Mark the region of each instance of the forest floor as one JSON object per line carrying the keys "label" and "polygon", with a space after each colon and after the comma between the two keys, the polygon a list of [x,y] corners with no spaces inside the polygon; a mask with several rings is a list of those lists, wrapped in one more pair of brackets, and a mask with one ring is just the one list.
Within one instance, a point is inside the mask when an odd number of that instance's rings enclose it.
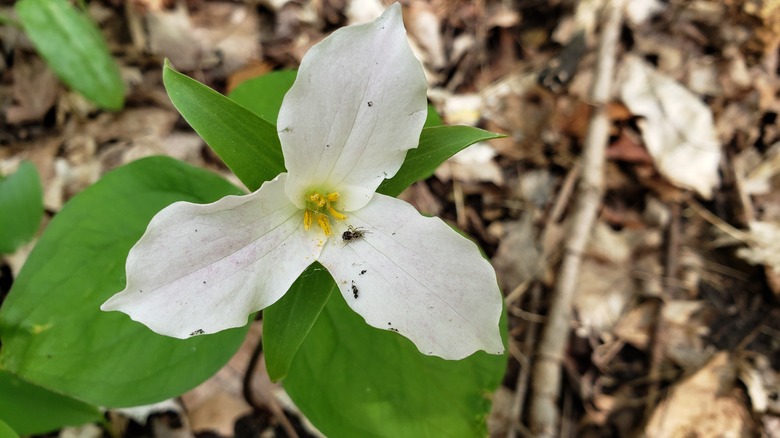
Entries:
{"label": "forest floor", "polygon": [[[404,0],[405,23],[417,56],[422,60],[429,82],[429,98],[448,124],[466,124],[505,134],[505,138],[470,147],[440,167],[433,177],[410,188],[401,196],[426,214],[440,216],[475,238],[489,256],[504,292],[510,327],[509,365],[489,422],[491,436],[527,436],[539,425],[532,412],[539,408],[537,367],[552,304],[563,288],[562,260],[574,258],[575,291],[565,329],[555,334],[566,346],[551,362],[562,369],[562,384],[553,405],[560,418],[555,436],[780,436],[780,18],[780,1],[632,0],[620,14],[617,40],[607,55],[597,51],[605,36],[604,0],[568,1],[475,0]],[[21,160],[31,160],[41,172],[48,221],[72,197],[110,170],[144,156],[165,154],[218,172],[240,184],[173,108],[160,81],[162,60],[168,57],[177,69],[224,93],[246,79],[279,69],[296,68],[307,49],[338,27],[372,19],[387,5],[381,0],[242,1],[96,0],[89,3],[90,13],[101,27],[129,88],[124,111],[103,113],[61,84],[24,38],[11,28],[3,27],[0,72],[0,174],[9,174]],[[286,406],[281,388],[258,376],[254,387],[266,404],[266,417],[255,415],[240,391],[246,363],[260,332],[253,329],[245,347],[216,377],[182,397],[183,404],[145,426],[132,422],[129,435],[166,432],[250,436],[300,418],[280,418],[280,406]],[[603,188],[585,247],[572,252],[572,217],[589,193],[576,183],[592,170],[581,157],[589,146],[588,134],[599,114],[606,117],[608,130]],[[605,100],[595,99],[591,89],[603,56],[612,57],[616,67],[606,73],[610,88]],[[0,288],[8,287],[30,248],[1,259]]]}

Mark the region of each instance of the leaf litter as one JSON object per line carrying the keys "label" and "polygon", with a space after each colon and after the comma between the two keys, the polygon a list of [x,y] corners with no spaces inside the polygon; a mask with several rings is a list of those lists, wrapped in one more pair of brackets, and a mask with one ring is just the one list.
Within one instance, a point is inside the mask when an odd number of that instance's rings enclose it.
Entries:
{"label": "leaf litter", "polygon": [[[780,436],[780,304],[780,145],[780,58],[780,7],[777,2],[637,1],[628,2],[608,109],[610,137],[605,168],[606,192],[585,253],[569,331],[559,334],[569,340],[561,364],[565,379],[558,405],[561,436]],[[597,56],[604,0],[581,2],[498,2],[455,3],[438,0],[412,0],[405,11],[410,38],[427,72],[431,100],[447,122],[467,123],[508,135],[480,146],[442,166],[433,178],[415,185],[402,196],[426,212],[438,214],[475,236],[497,269],[509,311],[511,357],[503,385],[494,398],[494,415],[488,420],[491,436],[520,436],[530,430],[531,389],[527,388],[540,331],[552,301],[572,204],[576,203],[579,160],[593,110],[587,98]],[[90,2],[130,90],[127,108],[119,114],[102,113],[54,81],[25,41],[11,31],[3,32],[5,73],[0,86],[0,168],[5,172],[23,159],[34,161],[42,176],[48,217],[108,170],[149,154],[168,154],[233,178],[169,105],[159,75],[161,58],[169,57],[177,67],[221,91],[245,77],[276,69],[297,67],[307,49],[337,27],[373,18],[387,3],[351,0],[311,2],[177,2],[141,0],[127,3],[105,0]],[[185,410],[147,413],[147,423],[112,414],[112,421],[124,422],[129,437],[161,430],[175,418],[185,419],[166,433],[253,433],[317,435],[278,386],[251,381],[256,407],[246,400],[242,385],[254,344],[250,340],[218,375],[182,398]],[[30,248],[2,258],[1,298]]]}

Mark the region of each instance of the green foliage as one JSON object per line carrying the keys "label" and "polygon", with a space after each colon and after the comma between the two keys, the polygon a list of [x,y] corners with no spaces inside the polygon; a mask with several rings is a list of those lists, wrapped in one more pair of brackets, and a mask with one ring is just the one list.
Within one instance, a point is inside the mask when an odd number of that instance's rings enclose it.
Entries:
{"label": "green foliage", "polygon": [[91,20],[65,0],[20,0],[14,6],[25,32],[42,56],[63,82],[103,108],[117,110],[122,108],[124,101],[124,85],[117,65],[114,61],[99,30]]}
{"label": "green foliage", "polygon": [[43,214],[43,191],[37,170],[31,162],[23,162],[19,167],[16,173],[5,178],[0,175],[0,212],[4,212],[0,216],[0,253],[12,253],[22,244],[32,238],[37,230]]}
{"label": "green foliage", "polygon": [[47,390],[23,381],[7,371],[0,370],[0,422],[4,421],[18,434],[25,435],[40,434],[56,430],[64,426],[76,426],[91,422],[101,421],[103,417],[99,409],[85,403]]}
{"label": "green foliage", "polygon": [[275,126],[245,108],[206,86],[173,70],[166,61],[163,74],[163,80],[167,91],[173,103],[187,121],[244,184],[251,190],[257,190],[264,182],[272,179],[285,170],[281,148]]}
{"label": "green foliage", "polygon": [[[330,275],[319,263],[315,263],[306,270],[296,281],[285,295],[276,303],[264,311],[263,322],[266,334],[263,339],[267,370],[270,378],[274,381],[280,380],[286,376],[300,347],[335,288]],[[269,333],[268,327],[272,328]]]}
{"label": "green foliage", "polygon": [[402,166],[393,178],[385,180],[376,191],[392,196],[397,196],[414,182],[430,177],[437,167],[453,155],[471,145],[478,142],[502,137],[501,135],[468,126],[439,126],[423,129],[418,148],[409,150]]}
{"label": "green foliage", "polygon": [[[369,328],[359,315],[352,311],[338,293],[333,293],[301,347],[284,382],[286,389],[298,406],[326,436],[353,437],[385,436],[390,437],[466,437],[487,436],[485,420],[490,410],[490,395],[499,386],[505,370],[506,356],[490,355],[480,351],[461,361],[449,361],[436,357],[422,355],[409,340],[393,332]],[[501,320],[502,336],[506,344],[506,315]],[[335,290],[336,286],[332,281],[327,287]]]}
{"label": "green foliage", "polygon": [[235,88],[228,96],[228,98],[250,110],[263,119],[268,122],[275,125],[284,96],[296,79],[297,71],[293,70],[282,70],[269,73],[260,77],[245,81]]}
{"label": "green foliage", "polygon": [[106,299],[124,288],[124,263],[129,250],[142,235],[151,218],[164,207],[176,201],[206,203],[240,191],[216,175],[168,158],[157,157],[140,160],[110,173],[71,200],[53,220],[30,255],[0,310],[0,367],[10,371],[27,381],[97,405],[113,407],[145,404],[176,396],[205,380],[227,362],[245,337],[246,329],[236,329],[183,341],[158,335],[119,312],[103,312],[98,308]]}
{"label": "green foliage", "polygon": [[18,438],[18,435],[4,422],[0,419],[0,438]]}

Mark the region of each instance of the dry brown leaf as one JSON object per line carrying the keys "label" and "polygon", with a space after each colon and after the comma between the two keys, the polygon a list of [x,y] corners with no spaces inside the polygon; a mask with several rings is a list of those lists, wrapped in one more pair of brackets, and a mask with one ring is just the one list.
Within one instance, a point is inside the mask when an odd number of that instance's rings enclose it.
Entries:
{"label": "dry brown leaf", "polygon": [[440,32],[441,25],[439,17],[436,15],[430,3],[426,1],[416,0],[410,3],[404,11],[408,31],[416,40],[420,47],[426,54],[425,58],[430,67],[436,69],[440,69],[444,67],[446,63],[444,49],[444,43]]}
{"label": "dry brown leaf", "polygon": [[57,78],[41,59],[37,57],[27,57],[19,55],[16,59],[12,70],[13,80],[12,95],[13,93],[14,104],[6,109],[6,119],[9,124],[19,124],[38,120],[42,118],[54,104],[59,90],[59,83]]}
{"label": "dry brown leaf", "polygon": [[178,3],[176,7],[170,10],[162,9],[150,10],[144,17],[146,25],[148,46],[146,48],[152,54],[169,59],[176,69],[190,71],[198,67],[202,50],[196,36],[191,19],[186,7],[183,3]]}
{"label": "dry brown leaf", "polygon": [[669,396],[655,409],[645,430],[646,436],[650,438],[721,437],[750,437],[752,428],[750,416],[740,395],[740,390],[735,388],[735,366],[725,351],[716,355],[701,369],[675,387]]}
{"label": "dry brown leaf", "polygon": [[749,225],[750,229],[748,233],[748,247],[738,249],[737,255],[752,264],[766,266],[773,270],[776,274],[780,274],[780,224],[775,222],[752,221]]}
{"label": "dry brown leaf", "polygon": [[502,170],[495,161],[496,152],[486,143],[482,142],[473,145],[459,152],[452,157],[443,165],[438,167],[435,172],[436,177],[443,181],[449,181],[453,179],[460,181],[474,183],[485,182],[489,182],[499,186],[503,185],[504,181]]}
{"label": "dry brown leaf", "polygon": [[661,330],[658,338],[654,341],[664,343],[664,353],[667,358],[686,369],[695,369],[703,365],[713,355],[705,341],[705,336],[709,334],[709,322],[704,311],[704,303],[700,301],[676,300],[671,300],[664,303],[661,312]]}
{"label": "dry brown leaf", "polygon": [[537,241],[538,237],[531,214],[525,214],[519,221],[506,225],[506,234],[501,240],[496,253],[491,261],[496,270],[500,285],[505,291],[510,291],[524,282],[537,279],[543,274],[542,253]]}
{"label": "dry brown leaf", "polygon": [[642,117],[640,124],[644,141],[649,152],[654,159],[658,171],[676,185],[695,190],[704,198],[709,199],[715,186],[719,185],[720,179],[718,171],[721,154],[721,147],[716,137],[711,111],[706,105],[688,90],[672,79],[657,72],[653,68],[637,57],[631,56],[625,59],[621,73],[621,97],[623,101],[635,115]]}

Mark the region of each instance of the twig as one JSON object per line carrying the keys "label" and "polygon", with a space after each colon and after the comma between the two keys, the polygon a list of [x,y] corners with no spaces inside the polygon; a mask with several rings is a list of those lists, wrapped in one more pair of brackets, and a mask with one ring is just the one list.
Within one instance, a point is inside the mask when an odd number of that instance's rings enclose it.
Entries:
{"label": "twig", "polygon": [[[252,408],[254,415],[264,411],[262,404],[257,401],[254,395],[254,391],[252,387],[252,381],[261,355],[263,351],[263,344],[262,339],[259,339],[253,351],[247,366],[243,381],[242,389],[243,397]],[[288,437],[293,438],[298,438],[298,435],[290,421],[285,414],[282,408],[272,403],[269,409],[284,430]]]}
{"label": "twig", "polygon": [[534,368],[532,398],[530,408],[531,431],[538,437],[556,437],[560,414],[557,408],[557,401],[561,386],[561,372],[560,365],[570,331],[569,323],[571,318],[573,297],[577,286],[582,255],[593,225],[603,194],[603,172],[609,125],[605,107],[610,95],[610,87],[613,81],[616,50],[620,34],[624,0],[610,0],[605,6],[604,11],[606,18],[602,32],[590,100],[594,107],[584,147],[581,178],[571,220],[571,226],[565,245],[565,250],[548,317],[548,322],[544,328]]}
{"label": "twig", "polygon": [[[667,341],[664,337],[664,327],[662,323],[665,300],[659,300],[655,313],[655,323],[651,339],[652,343],[650,350],[650,363],[648,375],[649,379],[647,402],[645,409],[645,418],[649,421],[660,395],[661,380],[664,351]],[[678,256],[681,243],[680,238],[681,217],[679,202],[671,205],[671,218],[668,229],[667,236],[664,272],[664,299],[669,300],[680,299],[680,289],[677,274],[679,263]]]}
{"label": "twig", "polygon": [[[528,327],[524,337],[523,356],[526,360],[519,363],[521,367],[518,374],[517,383],[511,413],[511,422],[507,438],[516,438],[518,433],[523,433],[522,428],[521,417],[523,412],[530,374],[531,360],[527,359],[531,357],[535,347],[534,343],[537,337],[538,326],[535,322],[529,321]],[[531,295],[528,314],[536,314],[539,310],[539,306],[541,291],[541,284],[536,282],[531,290]]]}

